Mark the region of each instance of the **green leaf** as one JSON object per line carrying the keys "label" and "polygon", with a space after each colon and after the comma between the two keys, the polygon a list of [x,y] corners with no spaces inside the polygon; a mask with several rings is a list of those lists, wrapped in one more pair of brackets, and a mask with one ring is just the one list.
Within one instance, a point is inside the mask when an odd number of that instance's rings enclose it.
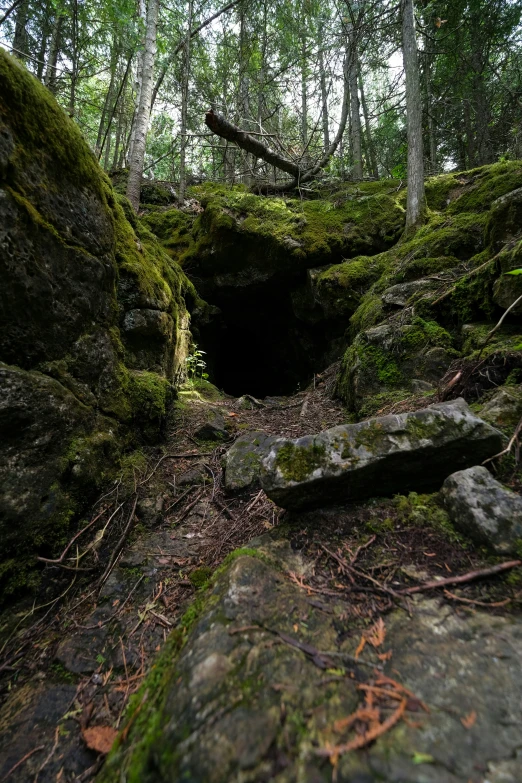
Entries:
{"label": "green leaf", "polygon": [[433,756],[429,754],[415,752],[412,758],[413,763],[417,765],[422,764],[430,764],[436,762]]}
{"label": "green leaf", "polygon": [[518,275],[522,275],[522,268],[518,268],[505,273],[505,274],[510,275],[514,275],[514,276]]}

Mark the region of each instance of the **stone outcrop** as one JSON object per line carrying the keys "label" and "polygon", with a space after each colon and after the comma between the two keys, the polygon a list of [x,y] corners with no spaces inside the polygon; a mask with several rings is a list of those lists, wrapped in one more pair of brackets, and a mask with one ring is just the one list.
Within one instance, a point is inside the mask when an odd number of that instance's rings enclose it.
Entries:
{"label": "stone outcrop", "polygon": [[121,450],[143,437],[157,440],[172,391],[172,383],[186,355],[190,336],[190,308],[202,308],[192,285],[149,231],[137,222],[124,198],[117,197],[76,127],[52,97],[15,59],[0,51],[0,263],[0,358],[1,364],[0,415],[0,484],[1,592],[6,582],[11,590],[30,581],[36,553],[52,557],[67,542],[69,522],[116,467]]}
{"label": "stone outcrop", "polygon": [[[173,633],[129,711],[125,736],[110,756],[98,779],[100,783],[115,783],[123,777],[143,783],[168,783],[185,780],[213,783],[256,783],[260,781],[323,783],[332,779],[331,763],[317,752],[342,741],[342,723],[363,700],[357,685],[379,673],[356,662],[353,656],[360,634],[339,636],[339,622],[346,605],[340,597],[311,597],[287,577],[289,572],[304,578],[303,561],[282,543],[236,553],[193,613],[190,634]],[[459,783],[473,779],[478,768],[493,783],[517,783],[520,774],[519,733],[520,700],[522,696],[522,660],[518,626],[509,619],[476,612],[471,616],[441,613],[438,600],[417,599],[410,614],[397,610],[386,616],[386,648],[394,653],[388,674],[408,689],[415,710],[405,723],[386,733],[363,752],[344,753],[336,765],[338,780],[353,783]],[[474,710],[478,725],[466,729],[464,718]],[[419,709],[418,698],[426,703],[429,715]]]}
{"label": "stone outcrop", "polygon": [[324,432],[294,440],[279,438],[272,445],[262,464],[261,483],[267,495],[282,508],[301,509],[404,492],[437,490],[447,476],[456,469],[468,467],[498,452],[502,443],[502,436],[498,431],[475,416],[463,399],[441,403],[416,412],[382,417],[355,424],[335,427]]}
{"label": "stone outcrop", "polygon": [[486,544],[500,554],[522,554],[522,497],[496,481],[485,467],[476,466],[455,473],[448,477],[443,484],[442,492],[449,515],[456,528],[480,545]]}

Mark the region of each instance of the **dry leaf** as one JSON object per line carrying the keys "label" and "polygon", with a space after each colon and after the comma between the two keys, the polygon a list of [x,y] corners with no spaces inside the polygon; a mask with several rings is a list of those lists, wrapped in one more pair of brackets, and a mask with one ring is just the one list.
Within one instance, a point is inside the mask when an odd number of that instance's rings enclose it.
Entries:
{"label": "dry leaf", "polygon": [[367,642],[376,648],[382,645],[385,639],[386,635],[386,630],[385,626],[384,621],[381,616],[375,623],[365,635]]}
{"label": "dry leaf", "polygon": [[82,730],[82,736],[88,748],[97,752],[105,755],[110,751],[118,732],[113,728],[109,726],[96,726]]}
{"label": "dry leaf", "polygon": [[294,632],[297,633],[299,630],[299,626],[298,624],[294,624],[293,627]]}
{"label": "dry leaf", "polygon": [[392,649],[388,651],[383,653],[378,654],[377,656],[380,661],[384,662],[390,660],[392,656]]}
{"label": "dry leaf", "polygon": [[239,414],[232,412],[231,412],[227,415],[230,417],[238,417],[239,415]]}
{"label": "dry leaf", "polygon": [[469,714],[460,719],[462,724],[466,729],[470,729],[475,723],[477,718],[477,714],[475,710],[472,710]]}

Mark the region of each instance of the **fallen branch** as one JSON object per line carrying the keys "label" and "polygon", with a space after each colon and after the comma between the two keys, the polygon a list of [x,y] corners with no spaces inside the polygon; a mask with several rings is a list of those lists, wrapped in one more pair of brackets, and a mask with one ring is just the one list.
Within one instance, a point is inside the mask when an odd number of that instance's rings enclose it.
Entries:
{"label": "fallen branch", "polygon": [[495,608],[502,607],[507,605],[517,598],[511,598],[505,599],[501,601],[495,602],[486,602],[474,599],[470,599],[460,596],[458,596],[448,590],[444,590],[444,595],[447,597],[457,601],[471,605],[476,605],[481,607],[490,608]]}
{"label": "fallen branch", "polygon": [[490,458],[487,459],[481,464],[484,465],[491,461],[499,458],[508,454],[511,450],[513,446],[517,441],[519,436],[522,431],[522,418],[518,424],[512,437],[510,440],[506,449]]}
{"label": "fallen branch", "polygon": [[98,583],[100,587],[102,586],[110,574],[116,562],[116,560],[124,544],[131,527],[133,521],[138,500],[138,496],[136,493],[133,506],[127,523],[123,532],[114,549],[108,565]]}
{"label": "fallen branch", "polygon": [[479,579],[498,574],[516,567],[522,566],[522,560],[515,560],[498,564],[489,568],[475,571],[459,576],[446,578],[437,581],[433,581],[397,591],[397,595],[408,595],[432,589],[444,587],[448,585],[463,584]]}
{"label": "fallen branch", "polygon": [[518,304],[522,302],[522,294],[508,307],[496,325],[488,334],[480,350],[479,359],[482,353],[482,352],[495,332],[500,328],[503,322],[506,317]]}

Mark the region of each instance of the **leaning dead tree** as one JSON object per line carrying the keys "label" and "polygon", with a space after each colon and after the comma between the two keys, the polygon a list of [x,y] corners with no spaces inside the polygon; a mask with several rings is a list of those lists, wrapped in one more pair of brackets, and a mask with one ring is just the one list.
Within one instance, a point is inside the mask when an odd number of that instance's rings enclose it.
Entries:
{"label": "leaning dead tree", "polygon": [[272,149],[264,142],[233,124],[220,114],[211,109],[205,114],[205,122],[208,128],[216,135],[230,142],[235,144],[243,150],[290,175],[294,179],[277,184],[270,184],[256,185],[255,189],[259,192],[287,191],[292,190],[314,179],[322,169],[324,169],[336,151],[341,141],[346,127],[349,110],[349,88],[346,69],[345,65],[343,103],[338,131],[335,138],[320,160],[308,169],[304,169],[294,162]]}

